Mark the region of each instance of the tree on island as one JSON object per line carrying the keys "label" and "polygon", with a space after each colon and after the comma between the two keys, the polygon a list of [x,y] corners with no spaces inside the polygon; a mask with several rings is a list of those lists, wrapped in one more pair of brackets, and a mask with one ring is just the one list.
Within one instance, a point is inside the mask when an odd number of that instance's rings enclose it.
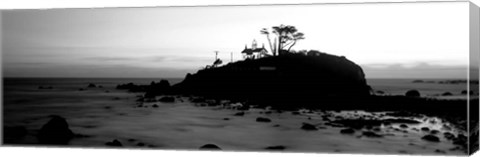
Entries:
{"label": "tree on island", "polygon": [[212,67],[216,67],[224,62],[220,59],[216,59],[213,64]]}
{"label": "tree on island", "polygon": [[[272,27],[272,31],[270,31],[266,28],[263,28],[260,32],[262,33],[260,34],[265,34],[269,43],[270,49],[272,52],[273,56],[279,55],[290,52],[291,49],[297,42],[299,40],[305,39],[304,34],[300,32],[298,32],[297,28],[294,27],[296,26],[287,25],[283,25],[283,24],[279,26],[274,26]],[[273,39],[273,45],[270,36],[270,34],[274,34],[275,36]]]}
{"label": "tree on island", "polygon": [[201,67],[201,69],[208,69],[218,67],[218,65],[224,64],[223,63],[223,61],[222,60],[217,58],[213,63],[212,65],[206,65],[206,67]]}

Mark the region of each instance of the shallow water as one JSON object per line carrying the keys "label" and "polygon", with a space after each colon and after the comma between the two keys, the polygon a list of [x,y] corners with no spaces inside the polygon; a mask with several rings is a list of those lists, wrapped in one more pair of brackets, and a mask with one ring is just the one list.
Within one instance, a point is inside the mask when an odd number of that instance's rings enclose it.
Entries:
{"label": "shallow water", "polygon": [[[351,135],[340,134],[341,127],[334,127],[324,124],[337,118],[348,119],[363,116],[375,118],[399,118],[395,117],[383,116],[386,112],[344,111],[339,112],[314,110],[316,111],[300,110],[298,115],[288,111],[280,113],[263,109],[253,108],[245,112],[245,116],[233,116],[240,111],[219,106],[205,107],[192,103],[185,97],[176,98],[176,103],[164,103],[158,102],[142,103],[143,107],[138,107],[139,103],[135,101],[140,93],[129,93],[125,91],[113,89],[117,82],[96,82],[92,80],[75,80],[76,83],[67,82],[56,84],[52,83],[53,89],[38,89],[39,83],[5,83],[4,126],[26,126],[29,135],[21,139],[17,139],[14,143],[33,144],[37,142],[35,136],[38,130],[49,120],[48,115],[59,115],[66,118],[71,130],[78,136],[69,142],[71,146],[97,147],[106,147],[104,143],[117,139],[126,147],[137,148],[178,149],[197,149],[201,146],[209,143],[217,145],[224,150],[257,151],[266,151],[265,148],[271,146],[285,146],[285,151],[300,152],[325,152],[402,154],[446,154],[465,155],[463,150],[449,150],[458,146],[443,137],[443,132],[450,132],[456,135],[465,133],[455,128],[452,124],[435,117],[406,117],[422,122],[418,124],[408,124],[408,128],[402,130],[397,123],[387,126],[382,125],[378,134],[385,135],[380,138],[373,138],[362,136],[362,132],[368,129],[357,130]],[[411,130],[414,128],[419,129],[423,127],[439,130],[440,142],[429,142],[421,139],[427,132]],[[300,129],[304,122],[313,124],[319,129],[314,131],[308,131]],[[272,122],[256,122],[257,117],[268,117]],[[96,83],[104,88],[85,88],[89,83]],[[328,121],[323,119],[323,115],[329,117]],[[154,104],[158,104],[158,108],[152,108]],[[79,92],[78,88],[87,89]],[[151,81],[142,81],[148,83]]]}

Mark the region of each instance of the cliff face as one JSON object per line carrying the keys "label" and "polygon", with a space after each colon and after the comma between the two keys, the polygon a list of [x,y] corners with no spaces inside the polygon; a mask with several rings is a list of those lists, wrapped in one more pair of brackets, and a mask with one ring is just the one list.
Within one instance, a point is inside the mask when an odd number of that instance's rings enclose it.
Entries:
{"label": "cliff face", "polygon": [[201,70],[194,74],[187,74],[185,80],[173,87],[181,93],[223,98],[257,101],[268,102],[296,102],[303,100],[309,102],[329,97],[362,96],[369,96],[370,88],[366,83],[365,76],[361,67],[343,57],[341,57],[325,54],[319,54],[307,56],[298,54],[289,54],[285,55],[237,62],[220,67]]}

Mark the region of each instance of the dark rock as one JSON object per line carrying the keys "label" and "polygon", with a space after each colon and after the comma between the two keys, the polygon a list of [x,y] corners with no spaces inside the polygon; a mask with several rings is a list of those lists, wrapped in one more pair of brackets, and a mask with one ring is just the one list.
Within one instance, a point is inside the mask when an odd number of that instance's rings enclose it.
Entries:
{"label": "dark rock", "polygon": [[103,86],[101,85],[99,85],[98,88],[103,88]]}
{"label": "dark rock", "polygon": [[455,134],[454,136],[453,134],[449,132],[446,132],[443,134],[446,139],[451,140],[455,138]]}
{"label": "dark rock", "polygon": [[258,122],[271,122],[271,120],[269,118],[259,117],[255,120]]}
{"label": "dark rock", "polygon": [[443,96],[452,96],[453,94],[449,92],[445,92],[445,93],[440,94]]}
{"label": "dark rock", "polygon": [[52,115],[50,121],[49,121],[44,125],[42,127],[37,137],[38,138],[40,143],[43,144],[64,145],[68,144],[68,143],[74,136],[73,132],[70,130],[68,124],[64,118],[56,115]]}
{"label": "dark rock", "polygon": [[280,127],[280,125],[279,124],[275,124],[275,125],[272,126],[274,127]]}
{"label": "dark rock", "polygon": [[300,115],[300,112],[296,111],[293,111],[292,114],[295,115]]}
{"label": "dark rock", "polygon": [[130,92],[145,92],[149,86],[145,85],[136,85],[132,83],[127,83],[129,84],[121,84],[116,86],[116,89],[125,90],[125,89],[129,91]]}
{"label": "dark rock", "polygon": [[91,83],[86,87],[90,88],[94,88],[97,87],[95,84]]}
{"label": "dark rock", "polygon": [[77,89],[80,91],[84,91],[84,89],[82,88]]}
{"label": "dark rock", "polygon": [[408,128],[408,126],[404,124],[402,124],[398,127],[403,128]]}
{"label": "dark rock", "polygon": [[439,130],[432,130],[431,129],[430,134],[438,134],[439,132]]}
{"label": "dark rock", "polygon": [[440,142],[440,140],[437,136],[433,135],[426,135],[422,137],[422,139],[427,141],[434,142]]}
{"label": "dark rock", "polygon": [[157,108],[160,107],[156,104],[153,104],[152,106],[153,108]]}
{"label": "dark rock", "polygon": [[237,112],[239,113],[235,113],[234,116],[244,116],[245,114],[245,112]]}
{"label": "dark rock", "polygon": [[169,84],[168,80],[162,80],[158,83],[154,82],[150,82],[152,83],[144,89],[146,89],[145,97],[153,98],[156,96],[162,95],[165,94],[169,94],[172,92],[171,89],[170,82]]}
{"label": "dark rock", "polygon": [[422,127],[421,130],[427,132],[431,130],[427,127]]}
{"label": "dark rock", "polygon": [[301,129],[309,131],[314,131],[319,129],[315,128],[317,127],[313,125],[308,123],[302,123],[302,125]]}
{"label": "dark rock", "polygon": [[376,133],[370,131],[366,131],[362,133],[362,135],[367,137],[374,138],[380,138],[384,136],[382,135],[380,135]]}
{"label": "dark rock", "polygon": [[223,118],[223,120],[230,120],[230,118]]}
{"label": "dark rock", "polygon": [[140,142],[136,144],[138,145],[136,146],[145,146],[145,144],[141,142]]}
{"label": "dark rock", "polygon": [[435,152],[438,153],[446,154],[446,152],[442,150],[436,149]]}
{"label": "dark rock", "polygon": [[115,147],[120,147],[124,146],[120,143],[122,142],[120,142],[116,139],[110,142],[105,143],[105,145]]}
{"label": "dark rock", "polygon": [[377,127],[376,127],[372,129],[373,131],[377,132],[381,131],[381,128]]}
{"label": "dark rock", "polygon": [[161,98],[157,101],[164,102],[170,103],[175,102],[175,98],[173,97],[163,97]]}
{"label": "dark rock", "polygon": [[278,145],[280,146],[271,146],[264,148],[267,150],[283,150],[287,148],[284,146]]}
{"label": "dark rock", "polygon": [[422,80],[416,80],[412,81],[412,83],[424,83],[424,81]]}
{"label": "dark rock", "polygon": [[354,134],[355,132],[355,130],[350,128],[346,129],[343,129],[339,132],[342,134]]}
{"label": "dark rock", "polygon": [[405,96],[410,97],[420,97],[420,92],[416,90],[410,90],[406,92]]}
{"label": "dark rock", "polygon": [[213,144],[207,144],[202,146],[198,149],[203,150],[221,150],[221,148]]}
{"label": "dark rock", "polygon": [[467,90],[462,90],[461,93],[463,95],[469,94],[472,95],[475,93],[473,91],[469,91],[469,93]]}
{"label": "dark rock", "polygon": [[51,86],[46,87],[40,86],[39,85],[38,89],[53,89],[53,87]]}

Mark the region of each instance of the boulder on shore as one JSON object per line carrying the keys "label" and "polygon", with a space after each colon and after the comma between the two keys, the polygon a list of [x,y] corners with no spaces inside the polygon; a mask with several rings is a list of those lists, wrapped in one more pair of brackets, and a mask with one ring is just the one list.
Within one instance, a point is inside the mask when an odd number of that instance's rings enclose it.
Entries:
{"label": "boulder on shore", "polygon": [[307,123],[302,123],[302,127],[301,128],[302,130],[313,131],[318,130],[315,125],[314,125]]}
{"label": "boulder on shore", "polygon": [[116,139],[110,142],[105,143],[105,145],[110,146],[117,147],[121,147],[124,146],[120,143],[122,142],[120,142]]}
{"label": "boulder on shore", "polygon": [[255,120],[258,122],[267,122],[267,123],[272,121],[268,118],[260,117],[259,117]]}
{"label": "boulder on shore", "polygon": [[427,141],[434,142],[440,142],[440,140],[437,136],[433,135],[426,135],[422,137],[422,139]]}
{"label": "boulder on shore", "polygon": [[203,150],[221,150],[221,148],[216,145],[212,144],[207,144],[202,146],[198,149]]}
{"label": "boulder on shore", "polygon": [[405,96],[410,97],[420,97],[421,95],[419,91],[417,90],[410,90],[406,92]]}
{"label": "boulder on shore", "polygon": [[91,88],[96,88],[97,86],[95,84],[91,83],[86,87]]}
{"label": "boulder on shore", "polygon": [[43,144],[62,145],[66,145],[74,136],[73,132],[70,130],[68,124],[64,118],[60,116],[56,115],[52,115],[50,121],[49,121],[41,128],[39,133],[37,137],[38,138],[40,143]]}

